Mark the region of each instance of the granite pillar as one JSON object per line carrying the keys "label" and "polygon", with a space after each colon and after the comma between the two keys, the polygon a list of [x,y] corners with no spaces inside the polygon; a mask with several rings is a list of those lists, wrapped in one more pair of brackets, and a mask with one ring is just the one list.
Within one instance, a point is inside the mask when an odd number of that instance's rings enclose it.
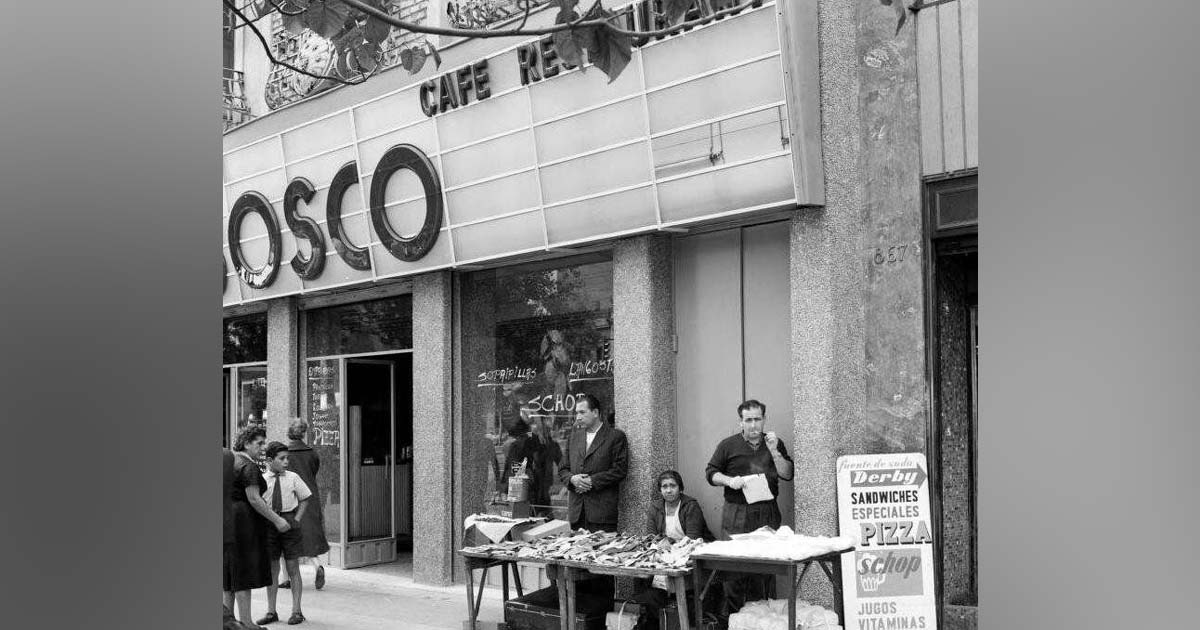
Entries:
{"label": "granite pillar", "polygon": [[267,320],[267,425],[268,441],[287,441],[286,431],[290,420],[298,415],[299,407],[300,342],[298,325],[300,314],[297,301],[293,296],[272,300],[268,303]]}
{"label": "granite pillar", "polygon": [[615,424],[627,434],[629,445],[629,472],[621,488],[619,530],[628,533],[645,533],[647,508],[655,493],[654,480],[663,469],[675,467],[677,461],[674,353],[672,349],[673,325],[671,243],[665,236],[649,235],[619,241],[613,249],[614,359]]}
{"label": "granite pillar", "polygon": [[449,585],[452,579],[453,553],[452,469],[453,431],[451,399],[452,391],[452,277],[450,272],[444,271],[416,276],[413,283],[413,366],[414,503],[413,538],[413,579],[420,584]]}
{"label": "granite pillar", "polygon": [[[794,484],[796,531],[811,535],[837,535],[836,456],[845,453],[846,438],[863,415],[865,354],[864,349],[864,265],[862,257],[863,185],[859,163],[859,83],[855,42],[859,0],[823,0],[819,6],[821,133],[826,205],[822,208],[800,208],[792,219],[790,252],[794,436],[793,449],[796,455]],[[832,607],[833,592],[825,576],[809,572],[802,583],[801,594],[806,600]]]}

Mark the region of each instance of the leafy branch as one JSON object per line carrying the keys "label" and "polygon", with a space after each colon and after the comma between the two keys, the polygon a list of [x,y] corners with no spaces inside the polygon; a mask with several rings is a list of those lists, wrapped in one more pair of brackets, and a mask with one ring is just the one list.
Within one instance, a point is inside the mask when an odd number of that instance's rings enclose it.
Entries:
{"label": "leafy branch", "polygon": [[223,4],[237,17],[242,20],[241,26],[249,27],[261,44],[268,58],[271,63],[288,69],[299,74],[320,80],[327,80],[346,85],[355,85],[364,82],[371,74],[360,72],[360,78],[348,80],[339,76],[314,73],[278,58],[274,55],[271,45],[256,23],[260,19],[270,12],[265,12],[253,20],[248,19],[246,15],[230,0],[222,0]]}
{"label": "leafy branch", "polygon": [[[272,63],[308,77],[349,85],[361,84],[381,67],[382,47],[394,27],[402,32],[470,39],[476,38],[525,37],[551,35],[565,64],[571,67],[597,66],[613,82],[631,60],[633,40],[667,36],[735,14],[762,2],[758,0],[745,0],[719,10],[712,10],[710,0],[662,0],[661,9],[655,16],[665,28],[629,31],[618,24],[625,13],[608,10],[597,0],[581,15],[575,11],[580,0],[551,0],[559,10],[553,25],[534,27],[526,26],[535,0],[524,0],[524,15],[515,28],[475,28],[437,27],[401,19],[385,10],[391,0],[258,0],[254,2],[259,14],[252,20],[230,0],[221,0],[242,22],[233,28],[246,26],[252,29]],[[272,13],[279,13],[288,31],[299,34],[307,29],[331,42],[338,52],[338,71],[344,68],[355,71],[352,77],[314,73],[278,58],[255,22]],[[438,67],[441,61],[436,48],[427,42],[424,47],[406,47],[400,51],[401,65],[412,74],[418,73],[431,55]],[[689,20],[684,19],[691,11],[700,11],[700,17]]]}

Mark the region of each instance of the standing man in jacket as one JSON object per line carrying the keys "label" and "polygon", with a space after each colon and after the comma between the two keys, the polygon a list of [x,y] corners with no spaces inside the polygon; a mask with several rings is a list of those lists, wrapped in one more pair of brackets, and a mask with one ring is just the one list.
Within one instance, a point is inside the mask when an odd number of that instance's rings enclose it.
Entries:
{"label": "standing man in jacket", "polygon": [[603,422],[602,407],[594,395],[584,393],[576,396],[575,412],[576,428],[569,437],[567,455],[559,471],[559,479],[569,490],[569,521],[573,529],[583,528],[592,531],[617,531],[619,492],[620,483],[626,477],[628,465],[628,446],[624,432]]}

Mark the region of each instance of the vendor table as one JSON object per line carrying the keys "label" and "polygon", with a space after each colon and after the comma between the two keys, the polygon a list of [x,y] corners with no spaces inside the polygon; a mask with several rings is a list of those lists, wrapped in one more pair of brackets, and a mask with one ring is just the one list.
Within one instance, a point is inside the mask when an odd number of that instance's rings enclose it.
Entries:
{"label": "vendor table", "polygon": [[[788,628],[796,628],[796,600],[800,577],[810,564],[815,562],[821,567],[832,584],[835,597],[835,606],[840,624],[844,624],[843,605],[840,572],[840,555],[854,550],[850,548],[845,550],[798,560],[727,556],[696,553],[691,554],[696,603],[698,609],[702,600],[718,571],[784,576],[790,586],[788,600]],[[706,581],[703,575],[709,571]]]}
{"label": "vendor table", "polygon": [[656,576],[665,576],[670,590],[675,592],[679,624],[679,630],[690,630],[689,614],[686,597],[688,576],[692,573],[690,569],[654,569],[629,567],[565,560],[558,560],[557,565],[557,582],[560,606],[561,630],[575,630],[576,610],[576,583],[590,574],[646,579],[652,579]]}
{"label": "vendor table", "polygon": [[[484,553],[475,553],[460,550],[459,552],[464,558],[468,576],[467,585],[467,598],[470,621],[470,628],[475,629],[478,615],[487,578],[487,570],[497,566],[501,567],[503,594],[503,601],[509,600],[509,571],[511,571],[517,592],[518,598],[524,595],[517,562],[546,564],[550,561],[534,558],[526,558],[513,555],[491,555]],[[484,570],[476,590],[474,576],[476,570]]]}

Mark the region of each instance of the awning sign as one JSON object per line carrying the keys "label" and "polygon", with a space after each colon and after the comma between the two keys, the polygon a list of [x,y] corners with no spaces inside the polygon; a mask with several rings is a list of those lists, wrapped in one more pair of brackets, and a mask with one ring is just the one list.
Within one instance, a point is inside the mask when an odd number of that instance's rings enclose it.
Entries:
{"label": "awning sign", "polygon": [[855,552],[841,556],[845,617],[845,627],[849,630],[934,630],[937,624],[934,578],[932,519],[930,510],[926,460],[923,454],[846,455],[837,459],[837,475],[840,534],[857,536],[860,542]]}

